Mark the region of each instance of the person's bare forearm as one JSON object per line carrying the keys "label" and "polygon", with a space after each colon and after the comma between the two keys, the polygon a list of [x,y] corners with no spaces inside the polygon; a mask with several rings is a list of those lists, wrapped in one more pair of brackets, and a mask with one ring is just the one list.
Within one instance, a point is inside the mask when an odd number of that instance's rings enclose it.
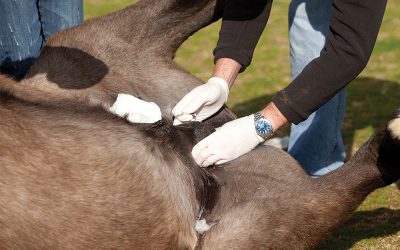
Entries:
{"label": "person's bare forearm", "polygon": [[215,77],[219,77],[225,80],[228,84],[229,88],[231,88],[241,68],[240,64],[234,60],[229,58],[220,58],[222,59],[218,59],[215,65],[213,76]]}
{"label": "person's bare forearm", "polygon": [[[222,58],[217,60],[214,71],[213,76],[223,78],[228,84],[229,88],[231,88],[240,70],[241,66],[239,63],[232,59],[228,58]],[[288,121],[286,118],[279,110],[273,102],[269,102],[266,106],[261,112],[263,116],[267,118],[271,122],[274,132],[278,130],[285,125]]]}
{"label": "person's bare forearm", "polygon": [[285,125],[288,121],[286,117],[282,114],[273,102],[271,102],[266,105],[266,107],[260,113],[270,121],[274,132],[275,132]]}

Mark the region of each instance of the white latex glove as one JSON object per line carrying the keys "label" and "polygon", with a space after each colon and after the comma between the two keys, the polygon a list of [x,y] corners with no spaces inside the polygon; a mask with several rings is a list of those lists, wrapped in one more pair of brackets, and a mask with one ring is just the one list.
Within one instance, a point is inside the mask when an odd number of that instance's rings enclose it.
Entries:
{"label": "white latex glove", "polygon": [[131,95],[125,94],[118,94],[117,100],[115,102],[112,107],[109,108],[109,111],[114,114],[123,118],[126,118],[129,122],[134,123],[154,123],[162,119],[162,115],[159,106],[152,102],[147,102],[139,99]]}
{"label": "white latex glove", "polygon": [[194,146],[192,151],[192,155],[199,166],[206,167],[215,164],[221,164],[232,160],[254,149],[259,144],[265,140],[257,134],[254,125],[254,115],[249,116],[243,117],[229,122],[217,129],[217,131],[207,137]]}
{"label": "white latex glove", "polygon": [[192,121],[202,121],[206,119],[216,113],[224,104],[228,100],[229,88],[227,83],[224,79],[217,77],[212,77],[204,84],[195,88],[190,92],[184,96],[180,102],[173,108],[172,112],[175,117],[174,121],[174,125],[178,125],[183,122]]}

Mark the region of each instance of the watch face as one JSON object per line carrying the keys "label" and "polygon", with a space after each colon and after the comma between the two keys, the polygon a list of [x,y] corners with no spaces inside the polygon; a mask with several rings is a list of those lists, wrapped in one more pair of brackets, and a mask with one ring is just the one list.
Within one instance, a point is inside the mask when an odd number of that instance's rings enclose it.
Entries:
{"label": "watch face", "polygon": [[264,134],[270,133],[272,131],[272,127],[270,123],[265,119],[261,119],[257,120],[257,121],[255,125],[257,131]]}

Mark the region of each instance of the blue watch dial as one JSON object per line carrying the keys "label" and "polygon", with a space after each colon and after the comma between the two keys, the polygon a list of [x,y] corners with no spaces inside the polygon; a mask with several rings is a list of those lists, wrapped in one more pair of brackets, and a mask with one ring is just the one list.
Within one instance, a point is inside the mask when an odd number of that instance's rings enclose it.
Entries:
{"label": "blue watch dial", "polygon": [[259,112],[256,112],[254,115],[254,123],[255,129],[258,135],[259,136],[265,140],[272,136],[273,134],[273,130],[271,122],[266,118]]}
{"label": "blue watch dial", "polygon": [[268,133],[272,131],[272,127],[271,125],[268,121],[264,119],[261,119],[257,121],[255,125],[257,131],[259,131],[259,132],[264,134]]}

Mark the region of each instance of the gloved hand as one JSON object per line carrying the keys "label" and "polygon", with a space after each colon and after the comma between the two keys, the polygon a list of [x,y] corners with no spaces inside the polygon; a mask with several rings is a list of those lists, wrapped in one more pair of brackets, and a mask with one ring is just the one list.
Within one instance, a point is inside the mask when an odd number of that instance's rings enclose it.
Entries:
{"label": "gloved hand", "polygon": [[216,113],[224,104],[228,100],[229,88],[227,83],[224,79],[217,77],[212,77],[204,84],[195,88],[190,92],[184,96],[180,102],[173,108],[172,112],[175,117],[174,121],[174,125],[178,125],[183,122],[190,121],[202,121],[206,119]]}
{"label": "gloved hand", "polygon": [[265,140],[257,134],[254,124],[254,115],[243,117],[229,122],[217,129],[217,131],[207,137],[194,146],[192,151],[192,155],[199,166],[206,167],[215,164],[221,164],[232,160],[254,149],[258,144],[263,142]]}
{"label": "gloved hand", "polygon": [[113,106],[109,108],[109,111],[114,114],[123,118],[126,118],[129,122],[134,123],[154,123],[162,119],[162,115],[159,106],[152,102],[147,102],[139,99],[131,95],[127,94],[118,94],[117,98]]}

